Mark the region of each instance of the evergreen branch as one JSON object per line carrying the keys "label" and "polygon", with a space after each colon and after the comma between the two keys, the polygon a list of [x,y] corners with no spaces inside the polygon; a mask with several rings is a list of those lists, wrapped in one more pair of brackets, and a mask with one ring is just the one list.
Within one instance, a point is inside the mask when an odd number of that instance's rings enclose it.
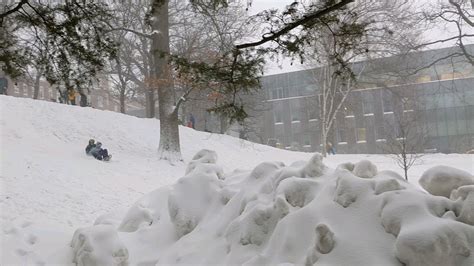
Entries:
{"label": "evergreen branch", "polygon": [[261,40],[254,42],[247,43],[236,45],[235,49],[239,50],[248,48],[253,47],[259,46],[267,42],[272,41],[288,33],[295,28],[302,25],[319,18],[343,7],[350,3],[356,0],[343,0],[338,3],[321,10],[314,12],[288,24],[284,27],[276,32],[272,32],[269,36],[263,36]]}

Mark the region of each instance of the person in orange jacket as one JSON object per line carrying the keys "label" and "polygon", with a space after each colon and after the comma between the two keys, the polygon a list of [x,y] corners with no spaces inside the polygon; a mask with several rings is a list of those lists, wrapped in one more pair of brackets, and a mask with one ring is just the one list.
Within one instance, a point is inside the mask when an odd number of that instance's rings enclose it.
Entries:
{"label": "person in orange jacket", "polygon": [[76,95],[76,93],[74,89],[70,88],[68,91],[68,99],[71,104],[71,105],[75,105]]}

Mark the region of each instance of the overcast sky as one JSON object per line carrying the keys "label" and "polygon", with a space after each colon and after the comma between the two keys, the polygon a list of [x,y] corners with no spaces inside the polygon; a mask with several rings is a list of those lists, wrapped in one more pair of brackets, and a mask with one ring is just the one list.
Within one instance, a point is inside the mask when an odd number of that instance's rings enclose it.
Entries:
{"label": "overcast sky", "polygon": [[[293,0],[252,0],[252,5],[249,11],[250,15],[255,14],[266,9],[274,8],[281,9],[295,1]],[[268,62],[265,71],[265,75],[268,75],[293,71],[297,71],[305,68],[297,62],[292,66],[290,64],[290,60],[285,60],[279,64],[275,62]],[[428,41],[452,36],[456,34],[456,28],[451,25],[440,25],[437,27],[429,30],[425,32],[422,38]],[[431,5],[437,2],[439,0],[411,0],[415,2],[415,5],[421,8]],[[437,45],[438,46],[434,48],[438,48],[450,46],[454,45],[454,42]],[[474,30],[471,28],[469,33],[474,34]]]}

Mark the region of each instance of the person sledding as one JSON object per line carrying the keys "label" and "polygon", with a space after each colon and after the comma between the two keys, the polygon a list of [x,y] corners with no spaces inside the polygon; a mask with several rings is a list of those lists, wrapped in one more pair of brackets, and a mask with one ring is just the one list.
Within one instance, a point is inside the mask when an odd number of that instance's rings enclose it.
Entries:
{"label": "person sledding", "polygon": [[[98,160],[108,161],[111,159],[112,155],[108,153],[107,149],[103,149],[102,147],[102,143],[100,142],[98,142],[94,145],[96,146],[91,147],[90,151],[90,155],[91,155]],[[91,145],[91,141],[90,140],[88,147]],[[86,148],[86,154],[87,152],[87,146]]]}
{"label": "person sledding", "polygon": [[88,144],[86,148],[85,149],[86,154],[92,156],[91,152],[92,148],[96,147],[95,141],[94,139],[90,139]]}

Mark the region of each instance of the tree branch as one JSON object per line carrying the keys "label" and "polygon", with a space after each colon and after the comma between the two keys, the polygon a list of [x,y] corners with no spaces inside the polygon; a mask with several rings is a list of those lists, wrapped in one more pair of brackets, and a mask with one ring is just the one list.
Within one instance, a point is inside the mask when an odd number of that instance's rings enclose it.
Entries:
{"label": "tree branch", "polygon": [[174,111],[180,110],[179,109],[180,105],[187,100],[186,97],[193,91],[194,87],[190,87],[189,89],[184,92],[184,93],[179,99],[175,106],[175,110]]}
{"label": "tree branch", "polygon": [[28,3],[28,0],[21,0],[14,8],[7,11],[3,13],[0,13],[0,26],[2,23],[4,18],[11,14],[16,12],[20,10],[21,9],[23,5]]}
{"label": "tree branch", "polygon": [[423,47],[428,46],[439,43],[442,43],[454,40],[461,38],[468,37],[468,38],[473,37],[474,37],[474,34],[461,34],[463,35],[459,35],[443,39],[430,42],[424,43],[421,44],[413,47],[410,49],[417,50]]}
{"label": "tree branch", "polygon": [[474,27],[474,22],[469,19],[463,11],[461,7],[458,3],[453,0],[449,0],[449,3],[455,7],[460,17],[468,24],[472,27]]}
{"label": "tree branch", "polygon": [[284,27],[268,36],[264,36],[260,41],[253,42],[236,45],[235,49],[239,50],[258,46],[270,41],[274,40],[287,33],[299,26],[321,17],[345,6],[350,3],[356,0],[343,0],[338,3],[326,8],[322,10],[319,10],[315,12],[305,16],[293,22],[288,24]]}
{"label": "tree branch", "polygon": [[107,32],[118,31],[123,31],[132,33],[141,37],[148,38],[148,39],[152,39],[152,34],[146,34],[135,30],[122,27],[118,27],[120,28],[112,28]]}

